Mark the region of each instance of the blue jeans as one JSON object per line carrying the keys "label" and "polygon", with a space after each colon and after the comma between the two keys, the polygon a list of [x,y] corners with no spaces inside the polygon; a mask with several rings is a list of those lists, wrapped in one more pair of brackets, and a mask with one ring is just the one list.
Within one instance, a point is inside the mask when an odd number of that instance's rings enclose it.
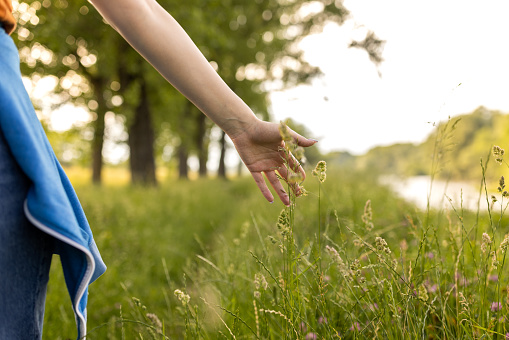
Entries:
{"label": "blue jeans", "polygon": [[10,128],[0,126],[0,339],[42,339],[42,332],[46,291],[54,243],[52,238],[35,227],[28,221],[24,213],[23,206],[26,197],[30,182],[13,158],[2,132],[3,128]]}

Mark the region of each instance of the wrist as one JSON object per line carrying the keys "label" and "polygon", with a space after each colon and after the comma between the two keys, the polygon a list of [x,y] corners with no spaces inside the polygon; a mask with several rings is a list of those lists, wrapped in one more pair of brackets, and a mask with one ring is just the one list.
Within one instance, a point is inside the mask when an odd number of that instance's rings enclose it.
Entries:
{"label": "wrist", "polygon": [[227,108],[225,111],[226,114],[216,123],[231,139],[234,139],[241,134],[245,132],[260,121],[249,107],[243,102],[240,107],[232,108]]}

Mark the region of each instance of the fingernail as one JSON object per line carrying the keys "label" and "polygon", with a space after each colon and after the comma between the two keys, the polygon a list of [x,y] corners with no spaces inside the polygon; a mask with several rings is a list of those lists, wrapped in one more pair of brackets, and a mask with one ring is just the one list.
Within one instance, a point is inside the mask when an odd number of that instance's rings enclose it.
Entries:
{"label": "fingernail", "polygon": [[318,142],[318,140],[309,138],[309,140],[310,140],[316,143]]}
{"label": "fingernail", "polygon": [[268,202],[271,204],[272,204],[275,202],[273,201]]}

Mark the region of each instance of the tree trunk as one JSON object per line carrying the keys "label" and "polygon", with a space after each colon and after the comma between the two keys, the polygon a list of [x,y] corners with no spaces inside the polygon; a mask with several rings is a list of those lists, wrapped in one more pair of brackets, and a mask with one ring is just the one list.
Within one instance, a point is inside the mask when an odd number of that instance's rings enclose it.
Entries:
{"label": "tree trunk", "polygon": [[189,154],[185,145],[181,143],[181,144],[178,148],[177,154],[178,152],[179,168],[179,179],[188,179],[188,167],[187,163]]}
{"label": "tree trunk", "polygon": [[97,77],[91,79],[94,91],[94,96],[98,103],[98,107],[96,111],[97,117],[93,124],[94,128],[94,134],[92,144],[92,182],[95,184],[100,184],[102,180],[102,169],[103,161],[102,152],[104,141],[105,124],[106,102],[104,98],[104,87],[105,89],[104,79]]}
{"label": "tree trunk", "polygon": [[156,185],[157,183],[155,172],[154,141],[154,131],[152,125],[150,106],[148,97],[147,84],[141,76],[139,79],[140,83],[139,102],[134,113],[134,120],[129,129],[130,164],[131,172],[131,181],[133,184]]}
{"label": "tree trunk", "polygon": [[208,141],[206,135],[207,131],[206,130],[206,116],[199,112],[196,118],[196,124],[197,126],[195,143],[197,148],[199,164],[199,177],[206,177],[207,175],[208,148]]}
{"label": "tree trunk", "polygon": [[219,160],[218,171],[218,177],[222,178],[226,178],[225,156],[226,152],[226,135],[224,131],[223,130],[220,141],[221,152]]}

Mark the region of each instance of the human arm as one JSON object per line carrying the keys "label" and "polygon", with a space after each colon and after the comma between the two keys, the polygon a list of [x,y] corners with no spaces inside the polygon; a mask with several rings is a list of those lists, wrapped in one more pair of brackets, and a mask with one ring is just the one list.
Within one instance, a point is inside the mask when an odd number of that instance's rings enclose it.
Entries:
{"label": "human arm", "polygon": [[[284,203],[289,205],[289,200],[274,172],[276,169],[285,178],[284,158],[279,149],[282,144],[276,124],[260,121],[251,110],[226,84],[218,75],[186,33],[173,17],[154,0],[91,0],[94,5],[107,21],[148,61],[176,88],[200,109],[206,115],[228,134],[266,199],[272,201],[272,195],[265,184],[262,174],[263,172]],[[310,146],[315,142],[291,132],[302,146]],[[293,162],[291,157],[285,158]]]}

